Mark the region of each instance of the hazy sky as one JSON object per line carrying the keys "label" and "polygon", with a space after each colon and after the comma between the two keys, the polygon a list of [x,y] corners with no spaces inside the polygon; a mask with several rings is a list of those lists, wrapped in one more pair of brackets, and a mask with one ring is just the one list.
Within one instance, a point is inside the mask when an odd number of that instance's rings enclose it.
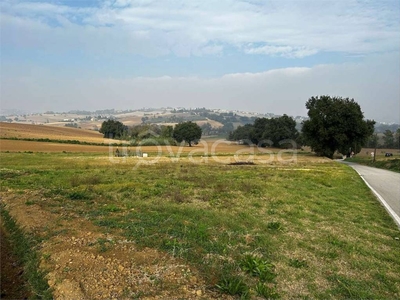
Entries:
{"label": "hazy sky", "polygon": [[2,109],[19,109],[38,112],[49,110],[64,111],[75,109],[91,110],[108,108],[131,109],[146,107],[176,106],[233,109],[294,115],[306,115],[305,103],[309,97],[324,94],[354,98],[361,105],[366,117],[381,121],[400,121],[400,0],[377,1],[325,0],[304,1],[218,0],[47,0],[37,1],[1,0],[0,5],[1,47],[0,92]]}

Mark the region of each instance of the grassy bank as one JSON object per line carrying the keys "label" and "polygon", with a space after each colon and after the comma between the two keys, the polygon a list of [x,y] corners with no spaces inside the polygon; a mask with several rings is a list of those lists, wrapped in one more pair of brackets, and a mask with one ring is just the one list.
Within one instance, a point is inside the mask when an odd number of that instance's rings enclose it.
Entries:
{"label": "grassy bank", "polygon": [[[168,253],[194,267],[206,282],[207,289],[222,294],[229,294],[245,298],[259,296],[266,298],[322,298],[351,299],[370,298],[391,299],[400,297],[398,283],[400,279],[399,230],[355,172],[347,166],[306,156],[300,158],[297,163],[280,163],[276,161],[262,165],[232,165],[214,162],[193,164],[186,157],[179,160],[163,160],[151,165],[136,165],[135,160],[113,159],[114,164],[106,157],[86,155],[47,154],[0,153],[2,164],[1,174],[3,192],[8,190],[25,195],[34,190],[34,197],[26,199],[26,206],[34,206],[63,218],[77,218],[88,220],[105,233],[132,241],[141,249],[149,248]],[[109,242],[103,241],[99,251],[108,251]]]}
{"label": "grassy bank", "polygon": [[388,170],[396,172],[400,172],[400,158],[398,157],[394,158],[386,157],[378,157],[375,162],[369,157],[352,157],[354,158],[350,158],[346,159],[346,161],[353,162],[369,166]]}

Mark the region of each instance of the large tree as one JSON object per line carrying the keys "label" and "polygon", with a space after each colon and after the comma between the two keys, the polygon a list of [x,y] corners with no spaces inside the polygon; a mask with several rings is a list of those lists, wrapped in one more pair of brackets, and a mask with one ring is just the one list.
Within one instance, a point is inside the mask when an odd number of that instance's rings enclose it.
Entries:
{"label": "large tree", "polygon": [[188,143],[190,147],[192,146],[192,142],[196,141],[200,139],[202,134],[202,130],[199,125],[190,121],[186,122],[185,122],[177,124],[174,129],[173,133],[173,137],[176,141],[180,143],[180,142],[184,141]]}
{"label": "large tree", "polygon": [[359,104],[352,99],[339,97],[332,97],[326,95],[322,96],[312,97],[306,102],[306,107],[308,111],[309,120],[304,121],[302,129],[304,141],[308,145],[319,155],[333,158],[334,152],[337,151],[343,154],[347,154],[350,150],[356,153],[360,152],[362,146],[364,146],[370,136],[373,134],[375,121],[371,120],[365,120]]}
{"label": "large tree", "polygon": [[108,120],[103,122],[99,131],[101,133],[103,133],[105,138],[121,138],[127,135],[128,127],[122,123],[118,121],[114,120]]}

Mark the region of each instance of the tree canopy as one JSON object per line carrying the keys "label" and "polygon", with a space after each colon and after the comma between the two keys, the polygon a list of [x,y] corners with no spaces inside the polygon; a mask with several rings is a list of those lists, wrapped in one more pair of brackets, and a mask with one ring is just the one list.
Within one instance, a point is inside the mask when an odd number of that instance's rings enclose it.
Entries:
{"label": "tree canopy", "polygon": [[136,125],[129,128],[129,136],[134,139],[138,139],[159,138],[172,138],[173,131],[173,127],[171,126],[160,125],[152,124],[142,124],[140,125]]}
{"label": "tree canopy", "polygon": [[114,120],[108,120],[103,122],[99,131],[99,132],[103,134],[105,138],[121,138],[127,135],[128,127],[122,123],[118,121]]}
{"label": "tree canopy", "polygon": [[251,144],[255,143],[256,138],[255,140],[254,125],[252,124],[246,124],[243,126],[239,126],[233,131],[229,134],[229,140],[238,141],[242,141],[246,144]]}
{"label": "tree canopy", "polygon": [[183,140],[184,141],[189,144],[190,148],[192,146],[192,142],[196,141],[200,139],[202,134],[202,130],[199,125],[190,121],[186,122],[180,123],[176,125],[173,131],[173,138],[180,144]]}
{"label": "tree canopy", "polygon": [[359,104],[352,99],[339,97],[332,97],[326,95],[322,96],[312,97],[306,102],[306,107],[308,111],[309,120],[303,122],[302,132],[305,143],[308,145],[319,155],[333,158],[334,152],[337,151],[343,154],[346,154],[351,151],[357,153],[361,151],[361,147],[366,143],[369,137],[373,134],[375,121],[371,120],[365,120]]}
{"label": "tree canopy", "polygon": [[247,124],[243,126],[239,126],[236,130],[231,133],[229,137],[232,140],[243,140],[244,143],[251,144],[255,144],[262,146],[286,147],[289,144],[293,144],[287,141],[297,141],[299,134],[296,128],[296,123],[294,119],[286,115],[282,116],[277,118],[257,118],[253,124]]}

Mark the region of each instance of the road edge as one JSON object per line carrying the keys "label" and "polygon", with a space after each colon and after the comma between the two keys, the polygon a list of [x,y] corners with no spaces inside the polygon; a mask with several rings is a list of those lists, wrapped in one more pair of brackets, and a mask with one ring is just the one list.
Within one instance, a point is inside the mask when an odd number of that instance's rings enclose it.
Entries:
{"label": "road edge", "polygon": [[359,173],[355,168],[351,168],[357,172],[357,173],[378,199],[395,222],[398,228],[400,229],[400,218],[394,211],[390,206],[378,192],[367,182],[361,173]]}

